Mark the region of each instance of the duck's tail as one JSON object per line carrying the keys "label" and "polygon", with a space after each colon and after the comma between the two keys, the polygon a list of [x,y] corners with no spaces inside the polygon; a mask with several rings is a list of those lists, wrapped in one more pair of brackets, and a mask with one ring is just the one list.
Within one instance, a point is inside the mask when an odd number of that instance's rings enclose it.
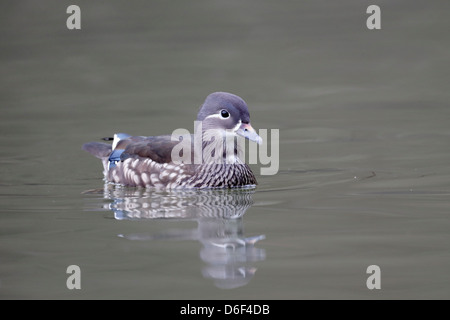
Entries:
{"label": "duck's tail", "polygon": [[102,140],[109,141],[113,141],[112,145],[107,143],[99,142],[93,142],[85,143],[82,147],[82,149],[90,153],[97,158],[101,159],[103,164],[105,176],[109,169],[111,162],[115,164],[115,162],[120,160],[120,155],[124,150],[116,150],[117,145],[119,141],[130,137],[130,135],[122,133],[114,134],[114,137],[107,137]]}

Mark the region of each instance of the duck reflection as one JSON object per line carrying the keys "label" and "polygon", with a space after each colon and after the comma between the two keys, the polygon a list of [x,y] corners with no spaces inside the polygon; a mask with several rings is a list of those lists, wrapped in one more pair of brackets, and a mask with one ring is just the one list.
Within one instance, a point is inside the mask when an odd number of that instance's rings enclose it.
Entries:
{"label": "duck reflection", "polygon": [[143,189],[134,189],[105,185],[104,196],[113,201],[108,205],[108,209],[113,211],[115,219],[119,220],[130,219],[169,219],[197,221],[198,225],[196,229],[170,229],[155,235],[143,234],[122,234],[118,236],[131,240],[195,240],[201,242],[200,258],[207,264],[202,269],[203,277],[212,279],[217,287],[230,289],[246,285],[252,278],[257,270],[254,263],[265,259],[265,250],[254,246],[258,241],[264,239],[264,235],[245,237],[243,227],[243,217],[247,209],[253,205],[252,195],[255,189],[238,189],[171,191],[154,191]]}

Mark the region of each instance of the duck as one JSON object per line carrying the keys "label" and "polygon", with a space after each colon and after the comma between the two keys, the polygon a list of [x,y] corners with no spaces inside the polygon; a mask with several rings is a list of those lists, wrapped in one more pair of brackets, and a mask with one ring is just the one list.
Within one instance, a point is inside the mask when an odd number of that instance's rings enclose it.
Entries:
{"label": "duck", "polygon": [[237,138],[240,136],[258,144],[262,144],[262,139],[250,123],[250,115],[246,102],[240,97],[234,94],[226,92],[215,92],[208,95],[200,107],[194,125],[194,134],[190,134],[187,130],[175,131],[171,135],[149,136],[134,136],[124,133],[116,133],[111,137],[102,138],[113,143],[99,142],[87,142],[81,148],[102,161],[105,182],[131,187],[139,187],[161,189],[194,189],[217,188],[249,188],[256,187],[257,181],[250,167],[245,163],[242,141]]}

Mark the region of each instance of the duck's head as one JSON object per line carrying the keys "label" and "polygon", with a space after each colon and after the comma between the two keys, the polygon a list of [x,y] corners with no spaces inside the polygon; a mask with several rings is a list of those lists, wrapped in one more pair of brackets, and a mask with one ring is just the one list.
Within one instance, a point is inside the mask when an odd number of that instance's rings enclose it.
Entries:
{"label": "duck's head", "polygon": [[216,92],[207,96],[207,97],[200,109],[197,117],[197,121],[202,121],[202,131],[210,130],[219,131],[225,134],[239,135],[244,137],[259,144],[262,144],[262,138],[257,133],[250,123],[250,117],[247,105],[243,99],[236,95],[225,92]]}

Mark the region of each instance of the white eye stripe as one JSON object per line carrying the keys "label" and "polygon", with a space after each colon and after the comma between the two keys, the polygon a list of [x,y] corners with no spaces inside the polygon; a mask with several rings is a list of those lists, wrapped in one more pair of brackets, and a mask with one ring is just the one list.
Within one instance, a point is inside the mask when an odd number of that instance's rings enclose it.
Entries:
{"label": "white eye stripe", "polygon": [[211,115],[210,115],[206,117],[205,118],[205,119],[212,118],[218,118],[223,119],[220,114],[213,114]]}

